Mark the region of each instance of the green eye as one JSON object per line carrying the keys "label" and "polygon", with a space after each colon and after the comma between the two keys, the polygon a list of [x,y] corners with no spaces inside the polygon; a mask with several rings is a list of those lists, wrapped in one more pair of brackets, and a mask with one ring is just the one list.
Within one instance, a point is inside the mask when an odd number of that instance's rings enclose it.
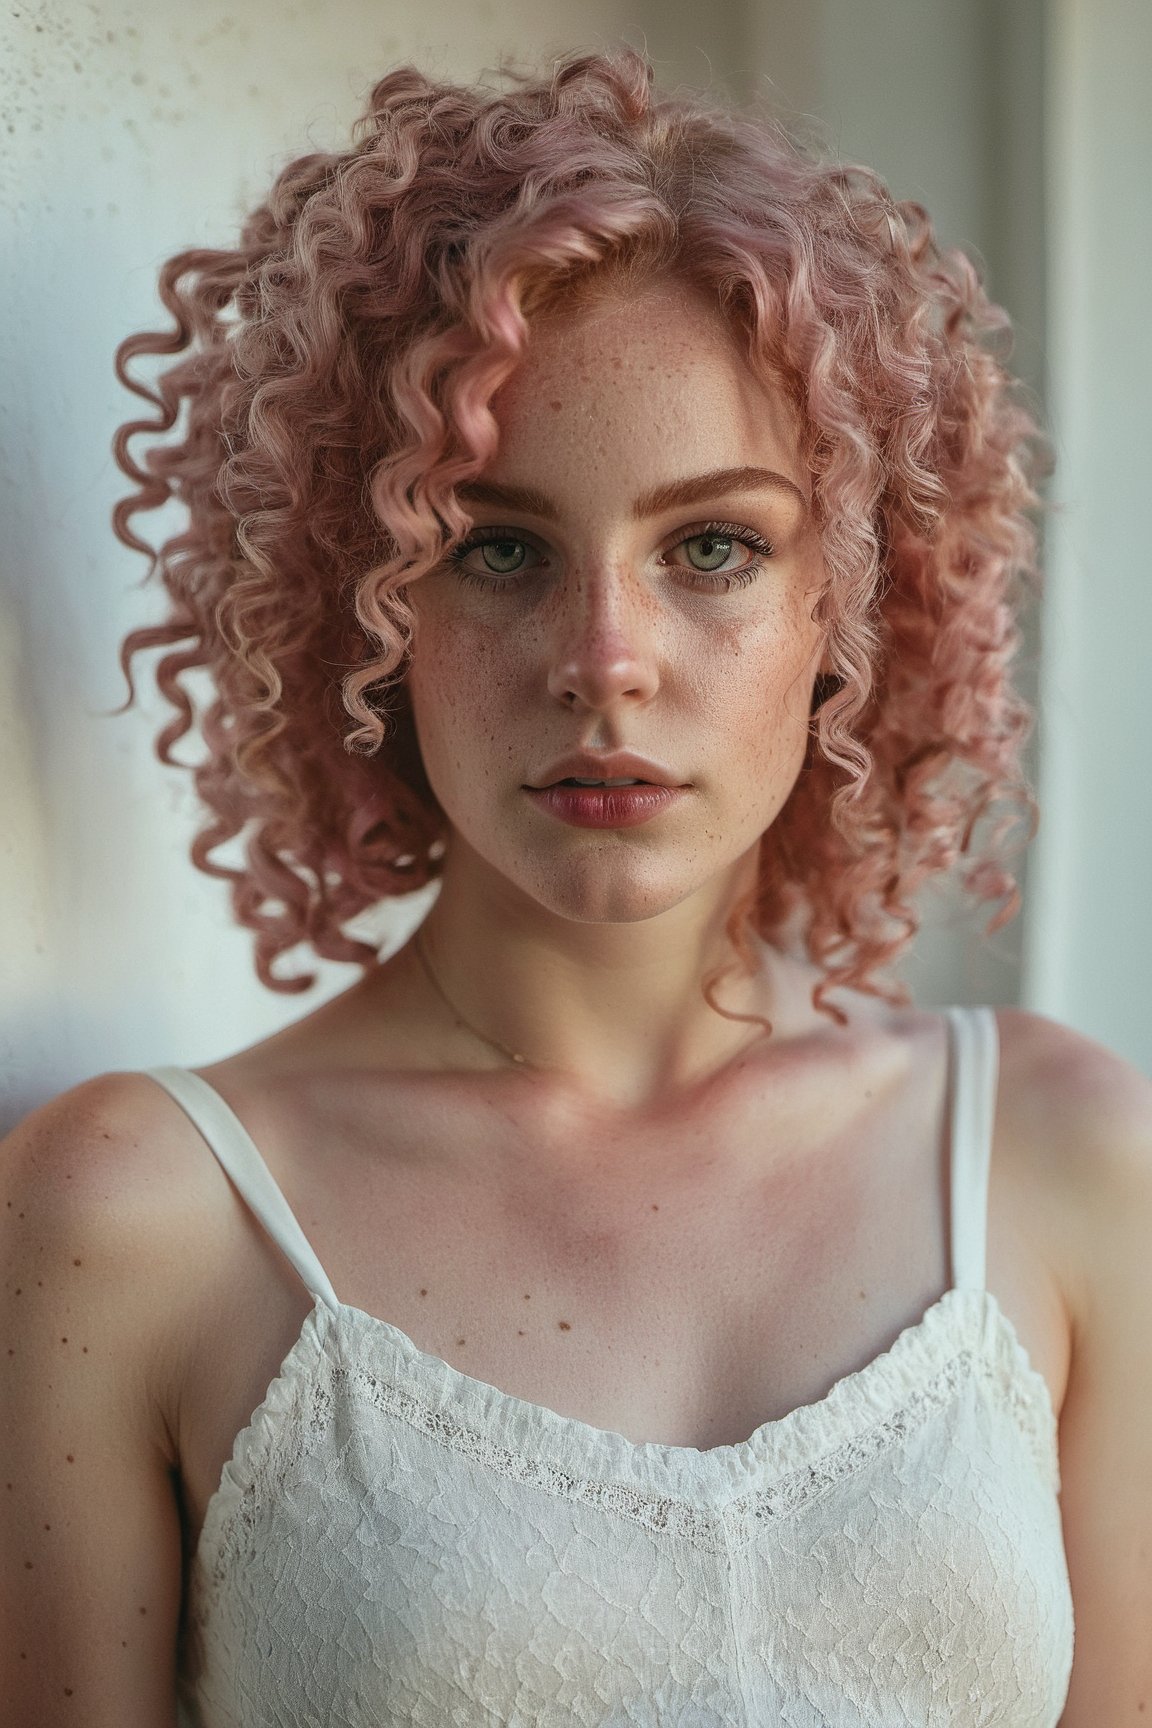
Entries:
{"label": "green eye", "polygon": [[702,533],[682,542],[687,548],[698,547],[702,548],[701,556],[706,561],[698,567],[708,572],[717,571],[729,558],[734,543],[732,539],[712,533]]}
{"label": "green eye", "polygon": [[[462,582],[497,591],[504,586],[510,590],[516,585],[505,579],[525,573],[533,568],[527,556],[535,551],[526,540],[506,533],[478,531],[455,547],[449,555],[451,561],[459,566],[459,577]],[[462,562],[474,553],[480,553],[489,575]]]}
{"label": "green eye", "polygon": [[524,543],[514,539],[485,541],[479,548],[486,564],[493,573],[505,575],[515,573],[521,566],[524,560]]}

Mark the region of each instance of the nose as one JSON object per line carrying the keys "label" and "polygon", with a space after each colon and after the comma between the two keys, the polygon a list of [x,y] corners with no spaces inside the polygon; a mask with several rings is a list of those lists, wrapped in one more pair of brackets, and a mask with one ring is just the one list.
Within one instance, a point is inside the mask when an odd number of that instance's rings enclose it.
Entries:
{"label": "nose", "polygon": [[549,693],[567,705],[598,710],[608,709],[619,703],[640,704],[651,700],[659,685],[654,604],[622,570],[599,569],[586,575],[573,573],[558,604],[548,679]]}

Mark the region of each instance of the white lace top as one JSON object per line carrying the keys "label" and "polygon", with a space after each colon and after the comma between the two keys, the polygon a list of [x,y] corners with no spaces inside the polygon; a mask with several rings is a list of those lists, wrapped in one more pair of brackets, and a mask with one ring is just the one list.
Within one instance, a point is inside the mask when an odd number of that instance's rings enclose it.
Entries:
{"label": "white lace top", "polygon": [[744,1442],[707,1449],[636,1442],[505,1393],[420,1350],[399,1328],[340,1302],[256,1148],[221,1096],[191,1071],[170,1067],[147,1070],[188,1111],[244,1199],[298,1270],[317,1301],[225,1467],[193,1560],[180,1657],[181,1721],[189,1728],[581,1728],[744,1728],[1055,1727],[1067,1693],[1073,1646],[1072,1605],[1061,1530],[1055,1418],[1046,1385],[993,1296],[984,1289],[984,1211],[997,1064],[996,1018],[990,1009],[952,1009],[951,1191],[952,1287],[886,1350],[817,1401],[761,1426]]}

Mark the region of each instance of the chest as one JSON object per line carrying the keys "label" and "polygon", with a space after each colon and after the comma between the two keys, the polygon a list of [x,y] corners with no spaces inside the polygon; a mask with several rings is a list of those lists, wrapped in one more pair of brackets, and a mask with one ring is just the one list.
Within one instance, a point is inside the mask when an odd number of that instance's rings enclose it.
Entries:
{"label": "chest", "polygon": [[[224,1722],[235,1698],[259,1698],[268,1721],[359,1719],[367,1697],[375,1720],[431,1724],[483,1717],[520,1727],[613,1721],[747,1721],[821,1725],[934,1720],[946,1694],[949,1723],[1055,1723],[1066,1691],[1073,1641],[1072,1611],[1044,1423],[1013,1412],[976,1376],[908,1411],[904,1365],[917,1361],[914,1384],[949,1361],[949,1328],[938,1328],[923,1357],[918,1332],[831,1398],[758,1431],[737,1462],[723,1452],[631,1451],[618,1435],[565,1425],[529,1403],[491,1400],[474,1382],[456,1375],[447,1408],[435,1367],[413,1377],[429,1394],[422,1411],[379,1379],[334,1380],[312,1359],[328,1398],[307,1443],[263,1469],[259,1452],[240,1466],[244,1497],[240,1543],[228,1539],[237,1503],[229,1495],[190,1584],[191,1623],[199,1629],[192,1669],[207,1720]],[[341,1360],[373,1360],[378,1376],[397,1351],[381,1349],[362,1319],[348,1311],[316,1326],[320,1338],[339,1331]]]}
{"label": "chest", "polygon": [[[291,1109],[262,1109],[255,1094],[235,1101],[342,1302],[401,1329],[426,1353],[503,1392],[630,1439],[706,1449],[743,1440],[758,1426],[823,1397],[835,1381],[863,1369],[950,1286],[946,1136],[941,1133],[942,1089],[926,1083],[806,1144],[784,1116],[736,1110],[702,1138],[698,1123],[683,1123],[681,1136],[578,1148],[570,1158],[543,1162],[519,1155],[516,1123],[481,1133],[462,1120],[422,1133],[417,1114],[396,1110],[383,1139],[372,1115],[331,1112],[320,1095]],[[296,1340],[313,1301],[219,1171],[219,1227],[210,1246],[201,1327],[188,1356],[180,1433],[186,1538],[192,1551],[226,1459]],[[989,1281],[1050,1385],[1060,1391],[1062,1338],[1041,1267],[1021,1249],[1017,1196],[1002,1170],[996,1193],[997,1229],[989,1239]],[[429,1141],[454,1147],[451,1156],[429,1153]]]}

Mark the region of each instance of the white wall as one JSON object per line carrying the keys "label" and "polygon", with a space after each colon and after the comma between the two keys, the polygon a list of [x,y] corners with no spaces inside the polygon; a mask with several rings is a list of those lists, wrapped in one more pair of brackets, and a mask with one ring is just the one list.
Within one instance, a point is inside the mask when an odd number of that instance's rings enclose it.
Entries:
{"label": "white wall", "polygon": [[1152,1075],[1152,772],[1150,768],[1149,689],[1152,681],[1152,547],[1147,506],[1152,465],[1152,335],[1149,324],[1152,275],[1152,100],[1152,9],[1142,0],[1052,0],[1049,72],[1050,400],[1060,462],[1054,490],[1062,511],[1049,536],[1049,594],[1044,623],[1042,799],[1045,815],[1034,862],[1025,995],[1027,1002],[1108,1044]]}

